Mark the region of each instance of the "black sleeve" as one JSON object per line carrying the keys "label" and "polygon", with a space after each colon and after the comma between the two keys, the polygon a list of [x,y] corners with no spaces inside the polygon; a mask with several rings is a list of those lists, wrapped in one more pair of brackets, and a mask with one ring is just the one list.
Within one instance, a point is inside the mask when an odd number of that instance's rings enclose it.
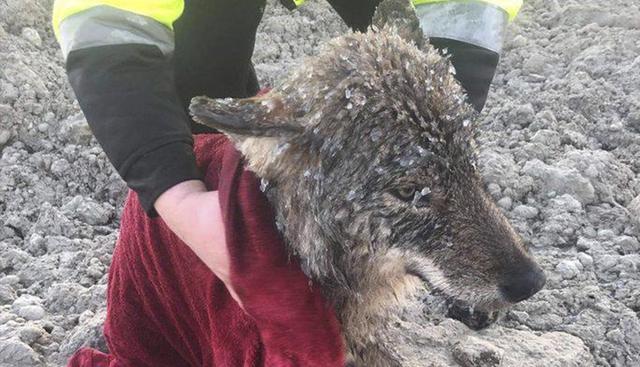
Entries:
{"label": "black sleeve", "polygon": [[348,26],[355,31],[366,32],[368,27],[371,25],[371,21],[377,7],[381,0],[327,0],[333,8]]}
{"label": "black sleeve", "polygon": [[113,165],[131,189],[138,193],[143,208],[151,215],[156,215],[153,205],[158,196],[174,185],[190,179],[202,179],[193,154],[193,142],[189,126],[189,119],[180,102],[175,90],[172,61],[155,46],[136,44],[122,44],[87,48],[73,51],[68,56],[66,66],[70,82],[82,109],[95,136]]}

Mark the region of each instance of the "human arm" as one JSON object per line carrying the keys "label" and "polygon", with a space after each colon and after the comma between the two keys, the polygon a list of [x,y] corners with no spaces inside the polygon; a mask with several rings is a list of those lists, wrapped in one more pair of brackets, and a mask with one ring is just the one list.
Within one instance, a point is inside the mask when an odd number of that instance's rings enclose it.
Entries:
{"label": "human arm", "polygon": [[[155,215],[153,204],[161,193],[180,182],[201,178],[192,151],[193,144],[189,127],[189,119],[176,93],[172,60],[173,44],[172,30],[159,20],[171,23],[181,12],[181,1],[162,0],[145,12],[140,7],[141,0],[131,2],[131,9],[118,8],[123,1],[87,1],[57,0],[54,6],[54,25],[66,62],[66,68],[69,80],[92,131],[113,165],[130,188],[136,191],[145,210]],[[93,3],[93,7],[78,8]]]}
{"label": "human arm", "polygon": [[223,281],[232,297],[242,306],[242,303],[231,285],[230,255],[226,243],[223,220],[219,199],[219,191],[208,191],[203,182],[199,180],[189,180],[175,185],[161,194],[155,203],[155,208],[161,217],[177,236],[191,248],[194,252],[216,275],[219,279]]}
{"label": "human arm", "polygon": [[[223,231],[221,227],[217,193],[207,192],[196,164],[188,118],[175,91],[172,60],[173,38],[169,27],[152,18],[153,14],[143,15],[104,5],[98,6],[62,16],[76,5],[90,2],[57,0],[53,19],[59,18],[56,29],[66,62],[69,79],[94,134],[112,163],[129,187],[136,192],[145,211],[153,216],[157,211],[169,226],[227,286],[231,294],[235,295],[228,282],[228,262]],[[164,12],[179,15],[176,2],[163,1],[154,3],[155,12],[164,4]]]}
{"label": "human arm", "polygon": [[446,50],[456,71],[456,78],[467,92],[468,100],[475,109],[480,112],[483,108],[497,67],[508,22],[516,16],[522,4],[522,0],[488,0],[464,1],[413,0],[422,30],[429,38],[432,45],[440,50]]}

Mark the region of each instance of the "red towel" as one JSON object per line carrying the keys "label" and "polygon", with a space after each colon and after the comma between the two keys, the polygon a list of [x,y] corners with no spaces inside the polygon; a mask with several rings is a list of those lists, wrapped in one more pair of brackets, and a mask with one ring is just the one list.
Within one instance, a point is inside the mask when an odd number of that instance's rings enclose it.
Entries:
{"label": "red towel", "polygon": [[231,256],[231,280],[241,297],[246,313],[236,304],[224,286],[192,251],[172,233],[160,218],[149,218],[142,209],[135,194],[130,194],[123,212],[120,236],[115,250],[109,275],[108,306],[105,335],[111,355],[85,348],[79,351],[69,361],[68,367],[219,366],[223,367],[344,366],[344,350],[338,322],[332,309],[301,270],[298,263],[289,257],[274,224],[272,209],[259,188],[259,179],[244,168],[241,155],[223,135],[199,135],[195,139],[195,151],[208,188],[219,191],[227,242]]}

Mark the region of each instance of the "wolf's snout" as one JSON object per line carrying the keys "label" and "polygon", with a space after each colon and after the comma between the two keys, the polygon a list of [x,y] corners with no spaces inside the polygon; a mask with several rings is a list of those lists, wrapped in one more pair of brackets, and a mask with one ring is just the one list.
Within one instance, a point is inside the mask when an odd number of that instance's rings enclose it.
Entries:
{"label": "wolf's snout", "polygon": [[516,303],[529,298],[542,289],[546,281],[546,276],[540,267],[536,265],[528,267],[510,275],[506,280],[505,284],[500,287],[501,292],[508,302]]}

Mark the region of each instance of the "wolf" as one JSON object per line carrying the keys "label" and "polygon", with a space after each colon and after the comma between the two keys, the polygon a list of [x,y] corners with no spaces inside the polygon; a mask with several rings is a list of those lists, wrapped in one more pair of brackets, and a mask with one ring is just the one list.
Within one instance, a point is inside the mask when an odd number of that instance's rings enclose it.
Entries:
{"label": "wolf", "polygon": [[477,312],[491,313],[531,297],[544,286],[545,276],[521,239],[487,193],[476,165],[476,114],[467,102],[449,61],[426,42],[415,42],[411,37],[416,26],[407,21],[399,26],[386,25],[363,33],[351,33],[330,41],[316,56],[308,59],[293,73],[266,95],[245,99],[224,99],[194,98],[190,110],[195,120],[225,133],[245,157],[247,167],[262,178],[263,190],[273,206],[279,228],[292,255],[298,258],[305,272],[315,284],[319,284],[337,312],[352,363],[358,366],[399,366],[380,341],[392,317],[423,282],[443,294],[455,304],[472,305]]}

